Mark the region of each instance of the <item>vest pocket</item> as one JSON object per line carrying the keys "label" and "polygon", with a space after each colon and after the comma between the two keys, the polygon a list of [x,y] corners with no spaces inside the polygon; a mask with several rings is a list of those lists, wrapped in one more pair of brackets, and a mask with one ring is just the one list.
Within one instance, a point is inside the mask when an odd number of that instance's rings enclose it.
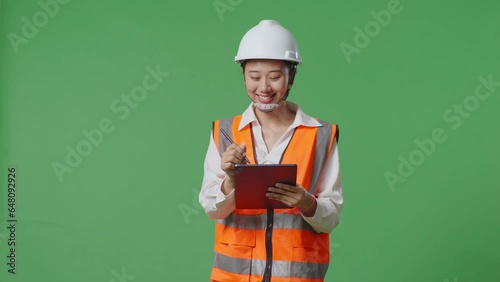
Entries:
{"label": "vest pocket", "polygon": [[244,246],[251,247],[255,247],[256,239],[256,230],[234,228],[226,227],[222,232],[220,239],[220,243],[231,245]]}
{"label": "vest pocket", "polygon": [[326,234],[319,234],[301,230],[293,230],[291,236],[292,250],[292,254],[290,266],[290,271],[291,277],[323,278],[326,272],[330,258],[329,251],[329,236]]}
{"label": "vest pocket", "polygon": [[221,233],[215,247],[215,252],[214,269],[212,270],[211,281],[217,281],[246,282],[250,280],[252,274],[252,259],[255,246],[255,241],[256,231],[252,230],[238,229],[226,227]]}
{"label": "vest pocket", "polygon": [[[221,254],[230,258],[235,258],[234,263],[237,264],[248,264],[250,268],[250,266],[253,255],[253,251],[255,246],[255,230],[231,230],[231,231],[223,233],[216,247],[216,251]],[[238,259],[246,259],[249,261],[243,260],[235,260]]]}

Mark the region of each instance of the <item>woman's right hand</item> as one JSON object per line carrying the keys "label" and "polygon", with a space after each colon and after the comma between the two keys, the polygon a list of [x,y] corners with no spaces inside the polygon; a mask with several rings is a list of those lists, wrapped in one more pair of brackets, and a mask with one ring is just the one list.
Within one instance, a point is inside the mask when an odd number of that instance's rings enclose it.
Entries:
{"label": "woman's right hand", "polygon": [[235,164],[239,164],[244,162],[245,155],[246,149],[245,143],[240,146],[236,144],[231,144],[222,155],[221,160],[221,168],[232,181],[236,172],[235,168]]}

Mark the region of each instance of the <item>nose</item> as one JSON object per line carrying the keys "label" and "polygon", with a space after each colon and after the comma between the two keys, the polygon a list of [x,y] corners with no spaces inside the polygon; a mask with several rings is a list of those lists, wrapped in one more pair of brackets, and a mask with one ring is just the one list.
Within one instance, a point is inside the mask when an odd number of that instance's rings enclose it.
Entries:
{"label": "nose", "polygon": [[269,91],[270,89],[270,85],[267,79],[262,79],[260,83],[260,88],[261,92],[265,92],[264,93]]}

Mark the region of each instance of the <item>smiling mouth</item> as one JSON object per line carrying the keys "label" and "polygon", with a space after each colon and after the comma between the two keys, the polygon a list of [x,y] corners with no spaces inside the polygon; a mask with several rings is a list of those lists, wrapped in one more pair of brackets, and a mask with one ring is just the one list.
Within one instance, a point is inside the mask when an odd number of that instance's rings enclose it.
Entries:
{"label": "smiling mouth", "polygon": [[267,103],[271,102],[276,94],[270,95],[262,95],[256,94],[257,97],[260,103]]}

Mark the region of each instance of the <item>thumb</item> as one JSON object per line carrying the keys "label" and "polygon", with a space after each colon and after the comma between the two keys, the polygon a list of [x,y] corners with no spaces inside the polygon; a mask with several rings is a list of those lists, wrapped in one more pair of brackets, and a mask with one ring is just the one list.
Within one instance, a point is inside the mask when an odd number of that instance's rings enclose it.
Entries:
{"label": "thumb", "polygon": [[244,152],[243,153],[244,158],[243,163],[248,164],[250,164],[250,162],[247,157],[246,154],[247,156],[246,151],[246,144],[244,143],[240,145],[240,148],[243,149]]}
{"label": "thumb", "polygon": [[246,150],[246,144],[244,143],[239,146],[244,150]]}

